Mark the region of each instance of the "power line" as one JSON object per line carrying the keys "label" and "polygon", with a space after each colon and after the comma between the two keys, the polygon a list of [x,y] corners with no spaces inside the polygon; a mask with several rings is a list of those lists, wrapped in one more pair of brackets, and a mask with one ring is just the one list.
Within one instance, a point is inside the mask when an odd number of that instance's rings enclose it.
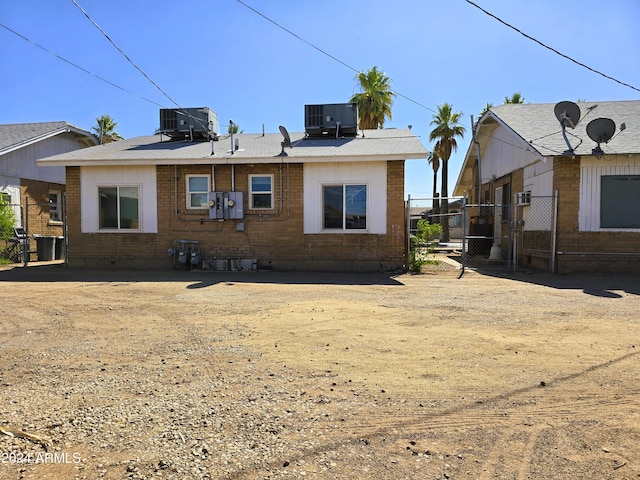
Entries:
{"label": "power line", "polygon": [[184,108],[179,104],[170,96],[155,82],[115,43],[109,36],[89,15],[75,0],[71,0],[72,2],[85,16],[103,35],[113,46],[117,51],[123,55],[125,59],[145,77],[152,85],[179,109],[182,113],[196,122],[206,131],[210,128],[200,120],[192,115]]}
{"label": "power line", "polygon": [[84,68],[73,62],[50,50],[25,36],[19,33],[5,25],[0,23],[0,26],[15,35],[60,60],[96,78],[105,83],[121,90],[124,92],[139,98],[160,107],[164,107],[164,106],[154,101],[139,95],[116,84]]}
{"label": "power line", "polygon": [[161,93],[174,104],[182,109],[182,107],[172,98],[157,84],[136,64],[130,58],[109,36],[89,15],[75,0],[71,0],[72,2],[85,16],[105,37],[125,58],[131,65],[135,68]]}
{"label": "power line", "polygon": [[[252,7],[241,0],[236,0],[237,2],[261,17],[312,48],[349,69],[357,73],[361,71],[343,61],[312,43],[278,23],[274,20]],[[437,114],[438,112],[399,92],[392,90],[392,93],[409,101],[425,109]]]}
{"label": "power line", "polygon": [[480,10],[487,15],[493,18],[508,27],[514,30],[526,38],[553,52],[558,55],[592,72],[602,76],[619,84],[640,92],[640,88],[634,86],[623,82],[603,73],[560,52],[554,48],[547,45],[533,37],[527,34],[493,14],[489,12],[470,0],[465,0],[466,2]]}

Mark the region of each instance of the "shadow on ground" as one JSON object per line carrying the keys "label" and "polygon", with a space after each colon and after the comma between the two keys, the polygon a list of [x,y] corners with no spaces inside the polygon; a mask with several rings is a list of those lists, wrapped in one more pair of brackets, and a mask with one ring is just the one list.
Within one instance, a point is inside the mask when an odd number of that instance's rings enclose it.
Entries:
{"label": "shadow on ground", "polygon": [[593,273],[557,274],[537,272],[513,272],[486,270],[479,269],[474,272],[487,277],[501,278],[564,290],[582,290],[585,294],[595,296],[607,298],[621,298],[620,292],[636,295],[640,295],[640,274],[599,274]]}
{"label": "shadow on ground", "polygon": [[398,274],[392,273],[304,272],[278,272],[274,271],[240,272],[229,271],[219,272],[200,270],[156,270],[86,269],[67,268],[63,265],[30,265],[26,267],[19,266],[0,270],[0,282],[192,282],[187,288],[202,288],[222,283],[284,284],[373,285],[402,286],[402,282],[397,279]]}

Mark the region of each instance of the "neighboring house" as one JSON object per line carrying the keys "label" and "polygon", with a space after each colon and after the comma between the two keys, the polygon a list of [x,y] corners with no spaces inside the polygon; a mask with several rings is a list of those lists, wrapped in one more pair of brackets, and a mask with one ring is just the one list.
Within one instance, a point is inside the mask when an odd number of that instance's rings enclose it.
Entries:
{"label": "neighboring house", "polygon": [[25,218],[24,208],[28,197],[29,204],[38,204],[37,208],[27,212],[30,216],[29,234],[52,235],[62,235],[62,197],[65,190],[65,167],[44,168],[37,165],[36,160],[41,158],[76,150],[98,144],[95,136],[63,121],[51,122],[0,125],[0,191],[14,207],[18,226],[24,226]]}
{"label": "neighboring house", "polygon": [[[497,205],[490,216],[496,238],[508,238],[509,242],[502,242],[503,256],[512,255],[514,247],[518,263],[561,273],[576,272],[636,272],[640,271],[640,209],[636,208],[640,203],[640,100],[577,103],[582,116],[575,128],[567,127],[564,135],[554,104],[509,104],[491,108],[478,122],[475,137],[468,149],[454,192],[456,196],[467,192],[472,202]],[[599,145],[591,137],[601,121],[590,123],[597,118],[609,118],[615,122],[612,139]],[[478,144],[480,148],[480,182],[478,178]],[[509,251],[510,238],[516,238]],[[518,235],[511,237],[514,226]]]}
{"label": "neighboring house", "polygon": [[366,130],[356,132],[355,127],[349,136],[349,131],[304,133],[220,135],[216,141],[171,140],[164,135],[135,138],[43,159],[38,164],[67,167],[68,261],[70,266],[113,266],[127,268],[165,268],[185,263],[215,269],[235,268],[244,261],[259,268],[310,270],[375,271],[403,268],[406,264],[407,237],[404,198],[404,159],[426,158],[427,151],[409,129]]}

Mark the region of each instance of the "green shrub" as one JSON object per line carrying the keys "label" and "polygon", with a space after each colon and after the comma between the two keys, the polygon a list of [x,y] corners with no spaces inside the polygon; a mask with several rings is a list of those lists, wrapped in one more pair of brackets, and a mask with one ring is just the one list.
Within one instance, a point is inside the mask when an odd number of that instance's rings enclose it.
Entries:
{"label": "green shrub", "polygon": [[409,271],[416,273],[420,272],[425,264],[434,262],[427,259],[427,254],[434,252],[434,239],[439,236],[442,231],[442,226],[439,224],[430,224],[425,218],[417,221],[417,230],[411,237],[411,248],[409,260]]}
{"label": "green shrub", "polygon": [[0,239],[6,239],[11,238],[14,234],[14,228],[16,219],[12,208],[8,203],[5,195],[0,195]]}

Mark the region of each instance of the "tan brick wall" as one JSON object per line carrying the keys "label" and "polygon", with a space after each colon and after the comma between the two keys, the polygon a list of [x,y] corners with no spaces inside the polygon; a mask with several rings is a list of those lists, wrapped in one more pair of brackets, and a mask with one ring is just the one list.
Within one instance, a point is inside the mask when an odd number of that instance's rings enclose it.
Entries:
{"label": "tan brick wall", "polygon": [[24,216],[29,218],[23,218],[23,222],[28,221],[29,234],[33,235],[54,236],[63,236],[63,225],[62,221],[51,221],[49,203],[49,192],[55,190],[64,194],[65,190],[65,185],[61,184],[25,179],[21,179],[21,203],[24,208]]}
{"label": "tan brick wall", "polygon": [[632,232],[580,232],[578,215],[580,182],[580,156],[573,159],[569,157],[564,157],[554,162],[554,189],[559,191],[557,235],[557,251],[564,253],[557,255],[557,273],[585,272],[640,272],[640,233]]}
{"label": "tan brick wall", "polygon": [[[339,270],[356,270],[375,271],[402,268],[405,263],[404,161],[395,161],[387,163],[387,235],[355,234],[340,234],[304,235],[303,230],[303,164],[283,164],[229,165],[215,166],[215,191],[231,191],[233,182],[236,191],[244,192],[244,218],[240,220],[223,220],[209,219],[209,211],[187,210],[185,202],[186,174],[211,174],[211,166],[157,166],[158,211],[158,234],[80,234],[80,209],[79,168],[67,167],[67,204],[70,212],[75,212],[69,231],[68,257],[70,266],[86,266],[168,268],[174,265],[174,259],[166,253],[176,240],[198,240],[198,246],[205,256],[229,258],[256,258],[261,266],[277,269]],[[274,208],[270,210],[248,210],[248,178],[249,174],[272,174],[274,179]]]}

